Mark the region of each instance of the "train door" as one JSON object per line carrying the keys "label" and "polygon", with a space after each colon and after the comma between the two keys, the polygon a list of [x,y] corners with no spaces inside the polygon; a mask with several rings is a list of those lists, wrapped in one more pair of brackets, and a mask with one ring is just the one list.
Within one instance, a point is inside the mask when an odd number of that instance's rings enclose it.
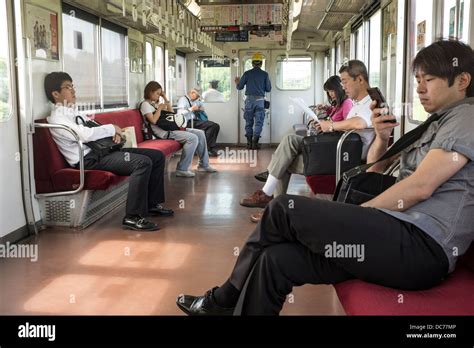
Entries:
{"label": "train door", "polygon": [[12,16],[12,2],[4,0],[0,0],[0,137],[2,144],[2,149],[0,157],[0,219],[1,223],[0,232],[0,239],[10,232],[16,232],[23,228],[26,224],[26,219],[24,211],[24,206],[22,198],[22,173],[21,169],[22,151],[20,148],[19,135],[19,120],[17,104],[15,67],[13,54],[15,44]]}
{"label": "train door", "polygon": [[[245,130],[244,109],[245,105],[245,87],[239,94],[239,118],[240,128],[239,137],[240,143],[245,143],[247,142]],[[267,144],[274,142],[271,138],[271,132],[272,122],[271,122],[273,106],[266,113],[263,129],[261,136],[260,143]],[[239,51],[240,69],[240,76],[242,76],[245,71],[252,69],[251,58],[257,51]],[[269,72],[271,80],[270,72],[273,70],[271,64],[271,51],[267,50],[258,50],[264,57],[262,69]],[[267,99],[271,100],[271,95],[267,93]],[[273,80],[271,85],[274,85]]]}
{"label": "train door", "polygon": [[290,98],[301,98],[307,106],[315,104],[315,76],[314,57],[312,53],[306,53],[298,55],[291,55],[287,57],[285,51],[272,51],[272,63],[271,78],[273,86],[271,96],[271,111],[272,115],[271,122],[271,143],[280,143],[284,136],[293,130],[293,125],[303,122],[303,113]]}

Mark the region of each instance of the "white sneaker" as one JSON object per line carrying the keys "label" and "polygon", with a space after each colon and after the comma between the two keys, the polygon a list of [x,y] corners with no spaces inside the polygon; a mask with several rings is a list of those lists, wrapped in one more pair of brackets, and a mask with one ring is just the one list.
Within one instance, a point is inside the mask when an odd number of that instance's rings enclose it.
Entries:
{"label": "white sneaker", "polygon": [[178,177],[184,177],[191,178],[195,177],[195,173],[191,171],[187,170],[189,171],[176,170],[175,175]]}
{"label": "white sneaker", "polygon": [[218,171],[214,168],[210,166],[206,167],[198,166],[197,169],[198,172],[201,172],[214,173]]}

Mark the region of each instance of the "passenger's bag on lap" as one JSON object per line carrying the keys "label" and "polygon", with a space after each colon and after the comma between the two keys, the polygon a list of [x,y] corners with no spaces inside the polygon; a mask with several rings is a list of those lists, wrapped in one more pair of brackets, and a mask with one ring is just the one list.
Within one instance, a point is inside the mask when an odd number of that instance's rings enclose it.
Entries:
{"label": "passenger's bag on lap", "polygon": [[[332,132],[328,133],[321,133],[314,135],[308,136],[303,139],[303,150],[304,176],[323,175],[334,175],[336,172],[336,155],[337,145],[341,136],[345,133],[342,132]],[[341,170],[343,172],[348,170],[361,164],[362,147],[363,145],[359,134],[355,133],[351,133],[345,140],[342,147]]]}
{"label": "passenger's bag on lap", "polygon": [[[85,143],[85,145],[89,147],[98,157],[102,157],[116,151],[119,151],[125,144],[126,140],[122,138],[119,144],[113,141],[113,137],[107,137],[98,140]],[[92,120],[85,121],[81,116],[76,116],[75,120],[76,124],[80,125],[81,124],[90,128],[103,126],[98,121]]]}
{"label": "passenger's bag on lap", "polygon": [[377,163],[387,160],[400,153],[418,140],[428,128],[431,123],[440,119],[446,112],[439,114],[433,114],[422,124],[413,130],[401,137],[378,161],[353,168],[348,171],[343,173],[342,177],[338,183],[334,194],[333,201],[359,205],[368,201],[377,196],[386,190],[396,182],[396,178],[390,175],[386,175],[372,172],[367,172],[367,170]]}
{"label": "passenger's bag on lap", "polygon": [[156,126],[166,131],[178,131],[185,128],[187,123],[186,119],[182,113],[175,113],[163,110],[162,110],[160,115],[161,115],[156,124]]}

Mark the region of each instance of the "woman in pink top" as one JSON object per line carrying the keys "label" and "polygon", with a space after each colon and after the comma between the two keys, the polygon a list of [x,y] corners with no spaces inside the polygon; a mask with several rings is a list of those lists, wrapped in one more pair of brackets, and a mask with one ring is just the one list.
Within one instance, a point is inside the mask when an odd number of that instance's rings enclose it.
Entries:
{"label": "woman in pink top", "polygon": [[325,83],[323,87],[327,94],[328,99],[331,105],[318,105],[316,108],[317,111],[325,111],[327,115],[331,118],[333,122],[337,122],[345,120],[347,116],[353,105],[352,100],[347,97],[345,92],[342,87],[341,81],[339,76],[331,76]]}

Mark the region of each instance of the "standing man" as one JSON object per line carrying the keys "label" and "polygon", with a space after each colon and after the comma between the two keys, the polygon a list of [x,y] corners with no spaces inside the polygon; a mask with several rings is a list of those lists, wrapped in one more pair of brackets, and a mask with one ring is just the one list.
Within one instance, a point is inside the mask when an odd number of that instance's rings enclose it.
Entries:
{"label": "standing man", "polygon": [[[252,56],[252,63],[253,69],[247,71],[243,74],[242,78],[236,77],[235,81],[238,90],[242,90],[246,85],[246,89],[245,93],[247,97],[245,103],[245,109],[244,118],[246,122],[246,127],[247,149],[259,149],[258,143],[262,131],[265,115],[264,104],[265,92],[269,93],[271,90],[271,84],[268,73],[262,70],[263,58],[262,53],[257,53]],[[252,129],[255,121],[255,131]]]}
{"label": "standing man", "polygon": [[198,100],[201,94],[201,88],[197,86],[189,90],[188,94],[182,97],[178,101],[178,109],[184,114],[188,121],[187,127],[197,129],[203,130],[205,133],[207,143],[208,153],[210,157],[217,157],[218,155],[216,149],[217,143],[217,139],[220,129],[220,125],[212,121],[198,119],[195,112],[204,111],[203,103]]}

